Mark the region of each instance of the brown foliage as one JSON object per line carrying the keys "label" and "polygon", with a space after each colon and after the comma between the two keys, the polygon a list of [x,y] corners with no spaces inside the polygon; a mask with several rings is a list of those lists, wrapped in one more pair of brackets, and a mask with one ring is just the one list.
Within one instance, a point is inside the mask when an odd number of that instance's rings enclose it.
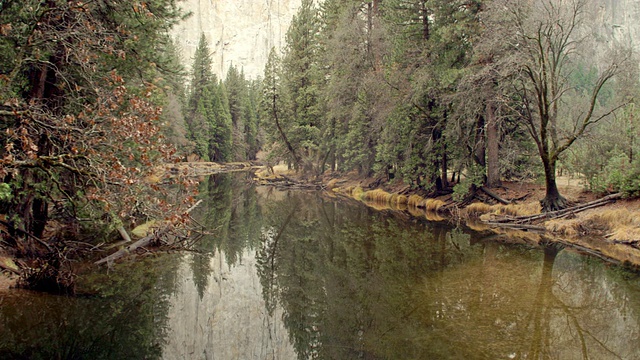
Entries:
{"label": "brown foliage", "polygon": [[[0,56],[0,119],[3,124],[2,145],[0,152],[0,181],[11,186],[11,197],[2,201],[9,229],[6,239],[20,255],[54,254],[53,239],[47,239],[44,230],[49,220],[54,218],[66,227],[76,227],[80,217],[91,221],[92,226],[101,226],[133,222],[147,217],[175,218],[193,199],[171,203],[164,198],[165,190],[158,185],[145,182],[144,178],[153,174],[153,164],[174,161],[175,149],[167,144],[161,132],[160,116],[162,112],[157,100],[162,80],[150,53],[143,53],[169,24],[171,0],[163,0],[153,14],[148,6],[136,2],[133,7],[125,2],[28,1],[24,4],[9,3],[0,15],[0,24],[26,23],[26,26],[3,26],[4,41],[0,44],[11,56]],[[190,181],[178,179],[182,185],[191,185]],[[59,259],[67,261],[64,253]],[[132,16],[137,22],[130,22]]]}

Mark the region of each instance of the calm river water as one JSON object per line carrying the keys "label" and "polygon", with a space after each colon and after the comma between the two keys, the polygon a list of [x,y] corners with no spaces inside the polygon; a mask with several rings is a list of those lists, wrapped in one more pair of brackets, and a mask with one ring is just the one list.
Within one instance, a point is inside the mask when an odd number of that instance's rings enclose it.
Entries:
{"label": "calm river water", "polygon": [[165,254],[103,271],[80,280],[91,296],[65,297],[15,290],[0,295],[0,358],[7,359],[511,359],[640,359],[640,276],[569,249],[508,243],[471,230],[398,213],[376,211],[358,203],[328,198],[319,193],[250,187],[237,174],[214,177],[202,183],[201,194],[204,202],[195,215],[207,234],[198,244],[200,252]]}

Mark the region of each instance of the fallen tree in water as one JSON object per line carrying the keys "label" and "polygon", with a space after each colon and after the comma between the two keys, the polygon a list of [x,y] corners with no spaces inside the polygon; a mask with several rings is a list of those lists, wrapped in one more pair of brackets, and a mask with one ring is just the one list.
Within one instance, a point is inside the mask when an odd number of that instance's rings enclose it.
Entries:
{"label": "fallen tree in water", "polygon": [[[138,249],[146,246],[166,235],[168,233],[174,228],[178,221],[177,219],[166,223],[155,231],[150,234],[140,239],[128,246],[121,249],[114,253],[95,262],[96,265],[100,265],[106,263],[111,263],[127,255],[132,253]],[[203,202],[200,200],[182,214],[182,218],[187,216],[198,206]]]}

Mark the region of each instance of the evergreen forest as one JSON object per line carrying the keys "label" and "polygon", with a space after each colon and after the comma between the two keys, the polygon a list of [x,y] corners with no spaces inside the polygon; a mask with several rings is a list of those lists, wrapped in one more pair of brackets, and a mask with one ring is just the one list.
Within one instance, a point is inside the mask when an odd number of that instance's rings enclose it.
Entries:
{"label": "evergreen forest", "polygon": [[623,192],[627,197],[640,195],[640,168],[636,98],[640,89],[637,58],[629,44],[605,38],[597,25],[598,5],[586,0],[304,0],[286,33],[286,47],[272,50],[261,79],[246,78],[242,68],[232,64],[222,79],[213,73],[210,44],[202,34],[193,59],[182,59],[171,37],[171,28],[187,16],[177,0],[0,0],[0,227],[3,248],[19,258],[46,258],[52,266],[34,266],[31,280],[56,278],[58,283],[66,282],[65,264],[95,248],[97,244],[150,219],[163,218],[177,225],[188,220],[180,214],[195,203],[195,179],[176,178],[158,179],[157,165],[190,161],[233,162],[259,160],[269,166],[283,162],[306,178],[352,173],[384,183],[399,181],[432,196],[452,192],[461,198],[475,186],[498,187],[502,181],[539,181],[547,190],[541,206],[548,212],[569,206],[556,185],[556,174],[565,172],[582,176],[591,190],[600,193]]}

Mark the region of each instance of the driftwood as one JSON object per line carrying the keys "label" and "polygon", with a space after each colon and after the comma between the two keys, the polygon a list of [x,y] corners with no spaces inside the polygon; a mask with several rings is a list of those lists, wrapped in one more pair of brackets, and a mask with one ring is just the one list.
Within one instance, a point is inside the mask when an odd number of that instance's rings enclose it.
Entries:
{"label": "driftwood", "polygon": [[278,177],[270,178],[259,178],[259,185],[267,185],[272,186],[283,189],[301,189],[316,190],[320,190],[324,189],[324,185],[318,183],[314,183],[302,182],[283,175],[279,175]]}
{"label": "driftwood", "polygon": [[534,215],[513,217],[506,216],[498,219],[493,219],[492,223],[496,224],[498,223],[521,224],[531,223],[535,221],[546,219],[551,219],[564,218],[586,210],[605,205],[615,201],[622,197],[621,193],[615,193],[596,200],[557,211],[548,212]]}
{"label": "driftwood", "polygon": [[490,222],[486,222],[484,223],[490,226],[506,228],[518,230],[530,231],[541,232],[545,232],[546,228],[544,227],[532,225],[522,224],[508,223]]}
{"label": "driftwood", "polygon": [[129,235],[122,225],[121,225],[117,227],[117,230],[123,239],[123,240],[127,242],[131,242],[132,241]]}
{"label": "driftwood", "polygon": [[615,244],[620,244],[629,246],[633,247],[637,249],[640,249],[640,240],[612,240],[612,243]]}
{"label": "driftwood", "polygon": [[165,165],[163,171],[171,176],[204,176],[217,174],[243,171],[247,171],[258,168],[250,163],[240,162],[221,163],[209,162],[184,162],[173,164]]}
{"label": "driftwood", "polygon": [[[174,223],[167,223],[166,225],[152,234],[142,238],[127,247],[123,248],[112,254],[95,262],[94,264],[99,265],[106,263],[110,263],[116,260],[133,252],[139,248],[149,245],[153,241],[157,239],[165,234],[170,231]],[[184,214],[188,214],[196,208],[203,201],[200,200],[187,210],[186,210]]]}

